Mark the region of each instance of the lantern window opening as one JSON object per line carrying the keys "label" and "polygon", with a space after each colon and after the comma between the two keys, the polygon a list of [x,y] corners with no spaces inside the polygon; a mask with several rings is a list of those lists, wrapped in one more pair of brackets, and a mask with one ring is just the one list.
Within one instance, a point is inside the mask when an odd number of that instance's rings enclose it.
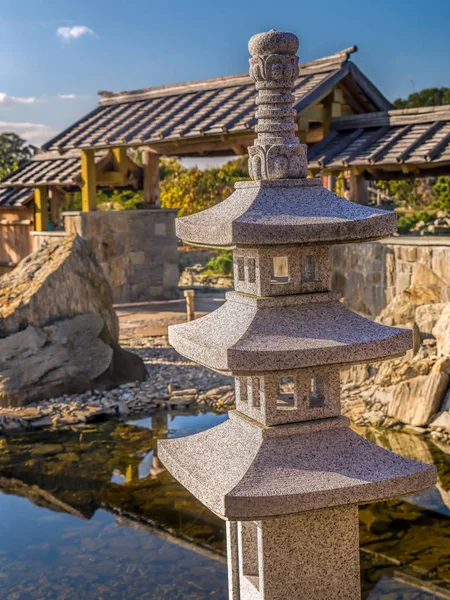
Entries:
{"label": "lantern window opening", "polygon": [[236,261],[237,267],[237,277],[238,281],[245,281],[245,271],[244,258],[242,257],[238,257]]}
{"label": "lantern window opening", "polygon": [[329,385],[328,376],[323,374],[312,374],[310,380],[309,405],[310,408],[318,408],[326,406],[329,404]]}
{"label": "lantern window opening", "polygon": [[286,376],[284,377],[280,377],[278,383],[277,410],[298,410],[296,383],[294,377],[290,376]]}
{"label": "lantern window opening", "polygon": [[247,403],[248,401],[248,387],[247,382],[245,378],[238,378],[237,382],[237,386],[239,387],[238,393],[239,391],[239,398],[240,402]]}
{"label": "lantern window opening", "polygon": [[301,283],[311,283],[317,281],[317,264],[315,256],[311,254],[307,254],[302,257],[301,266]]}
{"label": "lantern window opening", "polygon": [[256,522],[252,521],[243,521],[239,523],[239,533],[240,539],[239,541],[240,559],[242,571],[242,575],[259,591],[259,563],[258,540],[258,527]]}
{"label": "lantern window opening", "polygon": [[273,257],[272,264],[272,270],[271,283],[280,284],[284,284],[289,283],[290,279],[289,270],[289,264],[287,256],[279,256]]}

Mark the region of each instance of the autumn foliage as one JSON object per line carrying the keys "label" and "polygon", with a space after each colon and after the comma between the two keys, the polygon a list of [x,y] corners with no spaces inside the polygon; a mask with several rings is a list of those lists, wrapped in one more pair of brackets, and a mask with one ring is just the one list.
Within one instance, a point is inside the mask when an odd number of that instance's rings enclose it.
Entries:
{"label": "autumn foliage", "polygon": [[223,200],[233,192],[235,182],[244,179],[248,179],[248,170],[247,157],[243,157],[228,162],[222,166],[201,170],[196,167],[192,168],[184,168],[176,158],[162,158],[160,162],[160,183],[161,205],[166,208],[179,208],[178,216],[183,216],[203,210],[212,206]]}

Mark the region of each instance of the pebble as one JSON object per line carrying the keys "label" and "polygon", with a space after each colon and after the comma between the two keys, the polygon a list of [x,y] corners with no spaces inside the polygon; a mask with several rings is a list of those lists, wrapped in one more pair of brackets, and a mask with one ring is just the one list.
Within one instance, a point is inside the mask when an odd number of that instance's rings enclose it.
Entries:
{"label": "pebble", "polygon": [[88,390],[80,394],[63,395],[23,407],[16,408],[0,409],[0,435],[47,427],[62,427],[111,418],[145,415],[151,414],[157,409],[185,409],[192,405],[229,408],[235,405],[233,378],[213,372],[180,356],[168,343],[166,336],[148,338],[140,337],[121,339],[121,346],[143,357],[149,376],[145,382],[129,382],[111,390]]}

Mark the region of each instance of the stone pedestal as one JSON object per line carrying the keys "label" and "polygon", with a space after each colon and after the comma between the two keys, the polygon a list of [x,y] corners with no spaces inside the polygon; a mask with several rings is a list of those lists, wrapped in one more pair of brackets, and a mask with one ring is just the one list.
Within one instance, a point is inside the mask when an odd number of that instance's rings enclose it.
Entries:
{"label": "stone pedestal", "polygon": [[294,599],[335,600],[359,600],[360,594],[358,516],[357,505],[326,509],[255,522],[229,522],[227,531],[229,540],[228,559],[230,578],[229,600],[240,600],[244,598],[259,600],[290,600]]}
{"label": "stone pedestal", "polygon": [[292,87],[297,76],[297,39],[293,34],[271,31],[250,39],[250,73],[259,91],[255,147],[249,150],[251,182],[236,182],[234,193],[222,203],[200,213],[176,220],[177,234],[189,244],[232,247],[236,290],[228,294],[226,303],[205,317],[169,328],[169,341],[183,355],[214,370],[235,376],[236,408],[225,423],[190,437],[158,441],[159,458],[169,471],[208,508],[227,521],[230,594],[232,600],[356,600],[360,597],[357,505],[410,494],[435,483],[435,467],[410,461],[368,442],[350,429],[348,419],[341,416],[339,370],[350,364],[401,355],[412,346],[412,332],[375,323],[349,311],[330,290],[329,245],[339,243],[377,239],[389,235],[396,227],[395,214],[348,202],[322,187],[320,179],[307,179],[306,149],[295,137]]}
{"label": "stone pedestal", "polygon": [[111,286],[115,303],[124,303],[178,298],[179,267],[178,262],[178,243],[175,234],[174,221],[177,213],[176,209],[158,209],[143,210],[76,212],[63,213],[65,229],[68,233],[77,233],[86,240],[101,266]]}

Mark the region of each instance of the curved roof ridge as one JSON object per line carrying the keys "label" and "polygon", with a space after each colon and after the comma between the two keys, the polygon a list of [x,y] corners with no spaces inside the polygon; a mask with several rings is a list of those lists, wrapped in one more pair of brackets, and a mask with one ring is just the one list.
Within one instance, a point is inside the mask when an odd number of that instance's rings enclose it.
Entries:
{"label": "curved roof ridge", "polygon": [[[176,83],[125,91],[114,91],[98,90],[100,96],[99,105],[106,105],[110,103],[115,103],[124,102],[141,98],[157,97],[161,95],[169,95],[181,92],[185,93],[190,91],[194,92],[206,89],[213,89],[216,87],[225,87],[235,85],[252,83],[247,73],[229,75]],[[354,45],[328,56],[323,57],[304,63],[300,64],[300,75],[303,72],[319,72],[324,68],[329,70],[331,66],[336,66],[336,69],[347,61],[351,54],[357,51],[357,46]]]}

